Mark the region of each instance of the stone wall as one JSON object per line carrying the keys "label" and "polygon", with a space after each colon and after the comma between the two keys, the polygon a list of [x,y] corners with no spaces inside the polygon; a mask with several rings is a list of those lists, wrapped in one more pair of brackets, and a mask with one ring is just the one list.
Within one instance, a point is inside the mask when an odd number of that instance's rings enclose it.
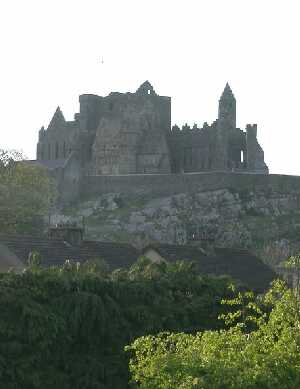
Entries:
{"label": "stone wall", "polygon": [[102,176],[87,176],[82,178],[79,191],[81,197],[84,198],[110,193],[147,194],[150,196],[167,196],[180,193],[194,193],[222,189],[227,189],[253,191],[261,190],[265,191],[272,190],[280,193],[293,192],[295,191],[300,193],[300,177],[296,176],[279,175],[273,174],[269,175],[245,173],[212,172],[210,173],[170,174],[126,175],[114,176],[116,175]]}

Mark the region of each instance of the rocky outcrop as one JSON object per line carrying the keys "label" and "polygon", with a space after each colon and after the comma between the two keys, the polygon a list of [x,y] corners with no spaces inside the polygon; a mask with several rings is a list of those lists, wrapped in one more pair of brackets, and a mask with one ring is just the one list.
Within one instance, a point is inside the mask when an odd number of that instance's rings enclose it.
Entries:
{"label": "rocky outcrop", "polygon": [[144,194],[137,196],[116,193],[103,195],[80,203],[76,206],[53,216],[52,223],[69,220],[81,222],[84,216],[87,235],[93,239],[104,241],[122,241],[132,243],[139,247],[154,242],[176,244],[197,243],[204,246],[239,247],[248,248],[276,261],[298,249],[300,233],[300,214],[299,205],[300,193],[285,193],[267,190],[255,191],[221,189],[190,194],[177,194],[172,196],[151,198]]}

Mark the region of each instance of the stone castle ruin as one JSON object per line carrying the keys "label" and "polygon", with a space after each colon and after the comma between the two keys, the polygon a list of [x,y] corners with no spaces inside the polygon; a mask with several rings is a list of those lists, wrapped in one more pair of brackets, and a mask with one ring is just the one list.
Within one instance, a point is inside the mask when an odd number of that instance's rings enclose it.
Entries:
{"label": "stone castle ruin", "polygon": [[171,98],[157,95],[152,85],[147,80],[133,93],[123,93],[113,92],[105,97],[89,94],[79,96],[80,112],[75,114],[73,121],[66,121],[59,107],[57,109],[47,129],[41,127],[37,149],[37,163],[44,165],[55,172],[61,183],[66,182],[74,184],[79,182],[82,177],[99,176],[112,176],[142,174],[164,174],[202,172],[246,172],[268,174],[268,168],[264,161],[264,153],[257,140],[257,124],[247,125],[245,131],[236,127],[236,100],[229,85],[226,85],[219,101],[218,118],[210,125],[204,123],[203,127],[184,125],[181,129],[176,125],[171,128]]}

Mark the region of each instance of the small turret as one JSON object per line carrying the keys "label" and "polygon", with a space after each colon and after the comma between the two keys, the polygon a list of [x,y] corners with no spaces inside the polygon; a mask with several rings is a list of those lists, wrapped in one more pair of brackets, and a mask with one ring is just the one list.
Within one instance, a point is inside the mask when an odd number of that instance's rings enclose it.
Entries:
{"label": "small turret", "polygon": [[83,94],[79,96],[80,109],[80,113],[76,116],[76,120],[79,123],[80,131],[87,131],[92,133],[95,132],[99,123],[101,116],[99,112],[103,112],[103,97],[92,94]]}
{"label": "small turret", "polygon": [[226,85],[219,101],[219,108],[218,119],[220,127],[222,130],[226,130],[235,129],[236,127],[236,100],[230,87],[228,83],[226,83]]}
{"label": "small turret", "polygon": [[45,136],[45,129],[43,125],[39,131],[39,141],[41,141]]}

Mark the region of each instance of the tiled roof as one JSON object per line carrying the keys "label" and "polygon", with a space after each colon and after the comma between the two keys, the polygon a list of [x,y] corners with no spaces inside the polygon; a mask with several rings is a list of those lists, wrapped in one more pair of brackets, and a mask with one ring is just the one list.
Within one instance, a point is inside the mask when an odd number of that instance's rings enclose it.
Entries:
{"label": "tiled roof", "polygon": [[158,252],[163,258],[169,262],[179,260],[188,260],[193,261],[199,265],[200,272],[207,275],[228,275],[234,279],[238,280],[252,289],[258,291],[266,290],[269,286],[271,281],[278,277],[274,271],[257,257],[247,250],[226,248],[215,248],[215,255],[208,255],[200,248],[196,246],[159,245],[153,245],[155,246],[150,246],[144,250],[144,254],[149,248],[151,248]]}
{"label": "tiled roof", "polygon": [[197,262],[203,257],[207,257],[206,253],[200,248],[196,246],[182,245],[177,245],[162,244],[150,246],[144,250],[145,251],[150,248],[154,249],[165,259],[169,262],[180,260],[191,260]]}
{"label": "tiled roof", "polygon": [[262,291],[268,288],[273,280],[279,276],[267,265],[259,258],[247,250],[243,250],[224,248],[215,248],[216,257],[210,257],[211,264],[216,267],[218,274],[229,274],[233,279],[238,279],[253,289],[258,291]]}
{"label": "tiled roof", "polygon": [[[64,264],[65,260],[70,259],[76,262],[81,262],[101,258],[109,265],[109,269],[112,270],[119,268],[129,267],[138,259],[139,253],[135,248],[128,244],[90,241],[82,241],[79,247],[73,246],[64,241],[26,235],[14,235],[0,234],[0,243],[5,246],[21,260],[25,264],[31,251],[35,250],[41,254],[43,266],[60,266]],[[152,249],[158,252],[163,258],[169,262],[173,262],[179,260],[184,260],[193,261],[199,265],[200,272],[207,275],[228,275],[257,291],[263,291],[267,289],[271,281],[276,278],[276,274],[257,257],[246,250],[231,249],[225,248],[215,248],[215,255],[207,255],[201,248],[194,246],[172,245],[163,244],[150,246],[144,249],[143,253],[146,253],[148,249]]]}
{"label": "tiled roof", "polygon": [[42,260],[42,265],[47,266],[59,266],[64,264],[65,260],[70,259],[76,262],[83,262],[90,260],[101,258],[109,265],[109,269],[113,270],[117,268],[128,267],[134,263],[138,257],[138,253],[136,249],[129,245],[125,244],[90,241],[82,241],[79,247],[72,246],[63,240],[51,240],[44,237],[37,237],[26,235],[6,235],[0,234],[0,242],[4,245],[19,258],[22,262],[26,263],[30,252],[34,250],[40,253]]}

